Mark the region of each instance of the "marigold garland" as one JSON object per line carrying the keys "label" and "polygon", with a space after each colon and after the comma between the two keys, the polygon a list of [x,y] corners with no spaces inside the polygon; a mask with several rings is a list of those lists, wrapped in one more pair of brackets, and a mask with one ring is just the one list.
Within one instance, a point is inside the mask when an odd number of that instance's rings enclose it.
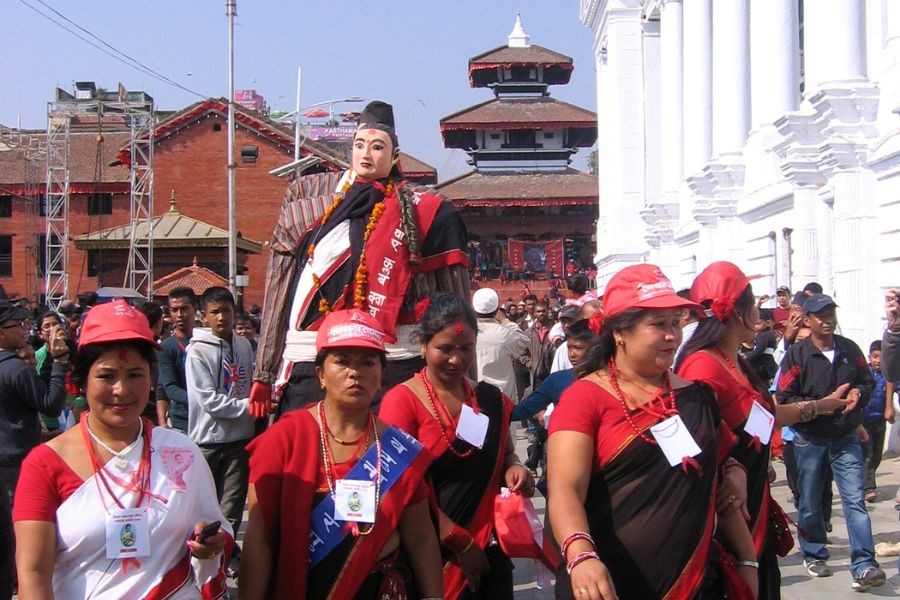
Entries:
{"label": "marigold garland", "polygon": [[[385,209],[384,199],[375,204],[364,232],[363,241],[363,248],[360,255],[359,262],[354,278],[354,298],[353,307],[362,310],[366,302],[368,283],[368,272],[365,265],[366,249],[366,243],[381,217]],[[344,197],[351,184],[351,178],[348,178],[337,195],[335,194],[332,204],[325,210],[320,225],[320,231]],[[321,290],[321,279],[314,271],[312,275],[314,289],[320,293],[319,313],[327,314],[331,312],[331,306]],[[384,195],[385,199],[392,195],[395,188],[394,183],[391,179],[385,186]],[[312,265],[315,247],[315,243],[311,243],[308,250],[308,263]]]}

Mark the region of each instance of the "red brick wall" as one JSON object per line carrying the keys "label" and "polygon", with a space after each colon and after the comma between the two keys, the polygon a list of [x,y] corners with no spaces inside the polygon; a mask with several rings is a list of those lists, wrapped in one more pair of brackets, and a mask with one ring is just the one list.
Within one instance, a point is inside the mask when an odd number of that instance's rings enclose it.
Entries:
{"label": "red brick wall", "polygon": [[[154,160],[155,212],[158,214],[168,210],[171,190],[175,190],[177,208],[187,216],[228,230],[227,185],[227,120],[215,114],[210,115],[163,140],[155,148]],[[270,170],[291,161],[293,156],[293,148],[280,148],[267,139],[238,126],[235,136],[235,155],[237,167],[235,189],[236,220],[237,228],[242,236],[260,242],[270,241],[287,181],[268,174]],[[254,303],[262,305],[268,254],[265,248],[260,255],[250,255],[247,260],[247,273],[251,284],[245,291],[245,302],[248,306]],[[243,145],[257,145],[259,150],[256,163],[242,163],[240,152]],[[220,126],[219,132],[212,129],[215,124]],[[154,274],[157,278],[169,272]]]}
{"label": "red brick wall", "polygon": [[[37,259],[29,251],[29,246],[33,244],[38,257],[37,241],[32,242],[28,239],[35,235],[44,235],[46,226],[45,218],[38,216],[37,211],[29,212],[25,199],[17,198],[13,200],[13,211],[12,218],[0,218],[0,235],[13,235],[12,277],[0,277],[0,281],[9,297],[34,297],[34,290],[29,288],[26,275],[29,266]],[[70,239],[89,232],[112,227],[129,221],[129,205],[128,184],[121,184],[121,192],[112,194],[112,215],[87,215],[88,196],[84,194],[71,194],[69,210],[69,231]],[[99,287],[97,278],[87,276],[87,254],[75,248],[74,243],[70,242],[69,259],[69,296],[74,299],[79,291],[95,291]],[[45,282],[41,278],[38,282],[38,294],[43,294]],[[105,285],[122,286],[121,279],[117,281],[106,280]]]}

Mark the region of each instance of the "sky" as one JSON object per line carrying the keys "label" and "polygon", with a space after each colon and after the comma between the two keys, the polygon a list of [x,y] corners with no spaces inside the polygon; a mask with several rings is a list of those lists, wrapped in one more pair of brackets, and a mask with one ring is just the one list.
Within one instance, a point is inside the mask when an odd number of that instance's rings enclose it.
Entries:
{"label": "sky", "polygon": [[[489,89],[468,87],[467,59],[506,43],[518,11],[532,42],[573,57],[575,67],[570,84],[549,88],[553,97],[596,111],[596,75],[593,51],[593,34],[579,22],[579,0],[383,0],[379,2],[299,0],[238,0],[235,27],[235,89],[255,88],[273,109],[293,110],[295,106],[297,66],[303,67],[301,105],[354,96],[393,104],[401,148],[438,169],[441,182],[469,170],[464,151],[444,149],[439,130],[439,118],[493,97]],[[115,91],[120,81],[128,90],[144,90],[153,97],[159,110],[177,110],[203,97],[228,96],[226,0],[157,0],[149,2],[99,2],[95,0],[3,0],[0,15],[5,30],[0,39],[0,79],[4,84],[0,100],[0,125],[46,129],[46,106],[57,86],[71,92],[73,81],[94,81],[100,87]],[[112,54],[104,42],[201,96],[160,81],[120,62],[54,24],[28,6],[34,7]],[[583,148],[574,158],[574,167],[586,169],[588,150]],[[336,110],[360,109],[364,104],[336,106]]]}

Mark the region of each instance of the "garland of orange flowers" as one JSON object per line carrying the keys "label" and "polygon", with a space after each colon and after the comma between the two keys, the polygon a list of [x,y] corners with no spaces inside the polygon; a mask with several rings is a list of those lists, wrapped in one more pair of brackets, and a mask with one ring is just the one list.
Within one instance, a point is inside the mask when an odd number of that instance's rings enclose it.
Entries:
{"label": "garland of orange flowers", "polygon": [[[363,246],[354,278],[354,295],[353,308],[362,309],[366,302],[368,282],[368,271],[365,264],[366,250],[366,243],[385,210],[384,199],[374,205],[368,222],[364,231]],[[350,187],[350,178],[348,178],[339,193],[334,196],[333,202],[324,213],[320,225],[320,231],[343,199],[346,192]],[[327,299],[321,291],[321,279],[314,271],[312,277],[315,288],[320,294],[319,313],[327,314],[331,312],[331,306]],[[394,193],[394,180],[389,180],[385,187],[384,198],[388,198]],[[312,265],[315,243],[309,245],[308,254],[308,263]]]}

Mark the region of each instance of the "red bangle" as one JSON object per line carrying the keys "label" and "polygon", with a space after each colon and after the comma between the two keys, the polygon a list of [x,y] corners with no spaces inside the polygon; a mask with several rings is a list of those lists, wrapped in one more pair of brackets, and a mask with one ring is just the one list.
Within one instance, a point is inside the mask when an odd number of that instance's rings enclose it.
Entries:
{"label": "red bangle", "polygon": [[591,559],[595,559],[600,560],[598,555],[594,550],[589,552],[580,552],[572,559],[567,563],[567,572],[570,576],[573,569],[579,564],[587,560]]}
{"label": "red bangle", "polygon": [[596,547],[592,538],[587,532],[574,532],[565,538],[561,546],[561,553],[564,558],[566,558],[569,547],[574,542],[580,539],[588,541],[592,547]]}
{"label": "red bangle", "polygon": [[441,544],[453,552],[457,554],[464,552],[470,545],[474,541],[472,535],[466,530],[455,523],[449,534],[441,540]]}

